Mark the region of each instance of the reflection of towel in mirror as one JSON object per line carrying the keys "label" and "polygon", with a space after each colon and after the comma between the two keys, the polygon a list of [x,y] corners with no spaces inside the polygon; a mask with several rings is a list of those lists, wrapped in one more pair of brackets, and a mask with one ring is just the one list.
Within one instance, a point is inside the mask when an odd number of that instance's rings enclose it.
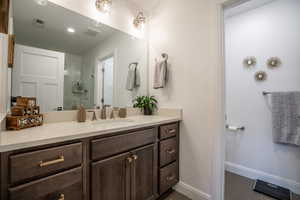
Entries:
{"label": "reflection of towel in mirror", "polygon": [[274,142],[280,143],[296,145],[300,146],[300,92],[274,92],[271,99],[272,101],[272,112],[273,130]]}
{"label": "reflection of towel in mirror", "polygon": [[166,60],[158,62],[157,61],[155,68],[154,79],[154,83],[153,88],[155,89],[164,88],[166,86],[167,76],[167,65],[168,65]]}
{"label": "reflection of towel in mirror", "polygon": [[140,75],[138,67],[137,68],[138,64],[137,63],[133,63],[129,65],[128,76],[127,74],[126,89],[130,91],[131,91],[135,88],[138,88],[140,85]]}

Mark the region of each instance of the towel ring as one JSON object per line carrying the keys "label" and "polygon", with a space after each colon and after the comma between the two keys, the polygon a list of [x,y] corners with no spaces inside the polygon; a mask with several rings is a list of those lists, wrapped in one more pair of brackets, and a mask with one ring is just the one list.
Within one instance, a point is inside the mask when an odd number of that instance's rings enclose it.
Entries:
{"label": "towel ring", "polygon": [[168,58],[168,54],[164,53],[162,53],[162,56],[167,62]]}

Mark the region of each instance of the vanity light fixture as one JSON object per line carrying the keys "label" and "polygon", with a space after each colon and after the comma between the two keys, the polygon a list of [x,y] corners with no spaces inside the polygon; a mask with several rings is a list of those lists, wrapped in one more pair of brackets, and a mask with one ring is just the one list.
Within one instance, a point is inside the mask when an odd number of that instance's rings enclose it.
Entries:
{"label": "vanity light fixture", "polygon": [[98,10],[102,12],[107,13],[110,11],[112,4],[112,0],[96,0],[95,5]]}
{"label": "vanity light fixture", "polygon": [[70,33],[75,33],[75,29],[70,27],[66,29],[68,30],[67,31]]}
{"label": "vanity light fixture", "polygon": [[272,58],[268,59],[267,64],[269,68],[276,68],[280,66],[281,64],[281,62],[280,58],[276,57],[270,57]]}
{"label": "vanity light fixture", "polygon": [[146,21],[146,17],[144,16],[143,12],[139,12],[135,19],[134,19],[133,23],[136,28],[142,28]]}

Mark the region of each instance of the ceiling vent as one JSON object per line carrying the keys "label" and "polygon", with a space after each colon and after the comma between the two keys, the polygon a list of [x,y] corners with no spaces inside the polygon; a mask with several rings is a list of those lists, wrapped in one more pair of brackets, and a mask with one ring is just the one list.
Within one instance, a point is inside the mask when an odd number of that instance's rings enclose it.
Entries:
{"label": "ceiling vent", "polygon": [[37,27],[38,28],[44,28],[45,26],[45,22],[43,20],[39,19],[33,19],[33,26]]}
{"label": "ceiling vent", "polygon": [[88,28],[88,30],[84,32],[85,34],[91,37],[95,37],[103,31],[96,29],[92,28]]}

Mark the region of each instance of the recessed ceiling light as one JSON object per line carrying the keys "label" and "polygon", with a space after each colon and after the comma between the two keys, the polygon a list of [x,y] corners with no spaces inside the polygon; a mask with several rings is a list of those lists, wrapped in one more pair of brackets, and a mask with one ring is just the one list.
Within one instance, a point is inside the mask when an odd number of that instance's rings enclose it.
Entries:
{"label": "recessed ceiling light", "polygon": [[75,33],[75,29],[70,27],[66,29],[68,30],[67,31],[70,33]]}
{"label": "recessed ceiling light", "polygon": [[35,1],[38,5],[45,6],[47,5],[48,1],[49,0],[35,0]]}

